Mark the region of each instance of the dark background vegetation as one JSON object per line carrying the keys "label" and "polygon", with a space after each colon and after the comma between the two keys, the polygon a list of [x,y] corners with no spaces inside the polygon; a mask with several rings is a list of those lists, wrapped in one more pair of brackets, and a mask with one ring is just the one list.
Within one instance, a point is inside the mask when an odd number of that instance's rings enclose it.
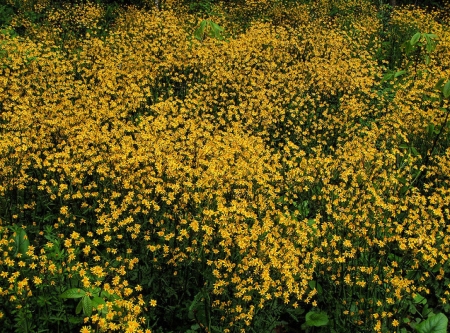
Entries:
{"label": "dark background vegetation", "polygon": [[[115,6],[124,6],[131,5],[139,7],[148,7],[151,5],[156,6],[160,6],[164,4],[164,0],[155,1],[133,0],[97,0],[93,1],[85,0],[52,0],[50,3],[50,8],[63,6],[67,4],[76,4],[88,2],[95,2],[101,4]],[[16,0],[11,4],[6,4],[0,5],[0,25],[4,26],[10,23],[11,17],[21,11],[28,11],[30,6],[30,1],[25,2],[20,0]],[[379,6],[387,4],[392,6],[409,5],[432,8],[433,7],[442,8],[444,5],[444,0],[391,0],[387,1],[379,0],[372,0],[375,5]],[[201,11],[204,6],[213,4],[217,2],[242,3],[246,1],[244,0],[184,0],[185,3],[190,5],[194,9]],[[33,20],[40,20],[45,16],[45,12],[37,13],[31,13],[27,13],[35,19]],[[285,0],[285,2],[298,2],[298,0]],[[24,3],[26,3],[25,9],[24,7]],[[299,2],[305,2],[304,0]]]}

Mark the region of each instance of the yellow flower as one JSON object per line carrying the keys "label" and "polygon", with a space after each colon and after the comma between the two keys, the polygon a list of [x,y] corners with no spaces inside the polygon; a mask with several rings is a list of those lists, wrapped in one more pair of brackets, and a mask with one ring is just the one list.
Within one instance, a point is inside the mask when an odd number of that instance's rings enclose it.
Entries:
{"label": "yellow flower", "polygon": [[198,232],[199,228],[199,226],[198,221],[195,220],[191,222],[190,225],[190,226],[194,232]]}
{"label": "yellow flower", "polygon": [[80,331],[80,333],[90,333],[91,331],[91,327],[89,326],[83,326]]}
{"label": "yellow flower", "polygon": [[41,284],[42,284],[42,279],[40,277],[36,276],[34,276],[33,279],[34,284],[37,286]]}

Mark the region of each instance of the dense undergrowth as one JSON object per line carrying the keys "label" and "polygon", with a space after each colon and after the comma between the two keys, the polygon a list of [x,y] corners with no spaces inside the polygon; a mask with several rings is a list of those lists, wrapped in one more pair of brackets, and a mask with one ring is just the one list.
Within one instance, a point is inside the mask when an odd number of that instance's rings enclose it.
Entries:
{"label": "dense undergrowth", "polygon": [[139,8],[83,2],[52,7],[49,0],[11,1],[3,9],[0,42],[0,331],[10,332],[348,332],[446,332],[450,295],[450,211],[450,130],[449,126],[450,64],[450,22],[448,2],[439,10],[376,4],[363,0],[199,2],[193,4],[154,0]]}

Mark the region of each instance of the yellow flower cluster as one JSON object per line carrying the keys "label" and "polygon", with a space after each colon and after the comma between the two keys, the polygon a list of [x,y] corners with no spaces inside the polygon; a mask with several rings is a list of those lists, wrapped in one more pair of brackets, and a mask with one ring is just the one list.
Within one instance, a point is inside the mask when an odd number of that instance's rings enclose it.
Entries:
{"label": "yellow flower cluster", "polygon": [[[425,150],[414,153],[411,147],[426,138],[426,126],[443,122],[448,103],[422,99],[441,77],[450,78],[450,31],[429,12],[408,8],[395,9],[390,20],[401,28],[404,24],[439,36],[439,44],[428,65],[421,62],[393,94],[380,94],[386,64],[379,64],[373,53],[382,46],[377,34],[381,26],[374,8],[363,0],[341,1],[322,0],[310,6],[295,4],[287,8],[268,1],[247,1],[244,8],[246,15],[269,8],[274,22],[258,21],[226,42],[209,39],[199,42],[184,28],[195,18],[170,11],[147,12],[131,8],[124,10],[107,36],[101,38],[88,34],[65,45],[64,50],[59,47],[63,25],[95,30],[105,8],[88,2],[49,13],[50,25],[23,37],[0,34],[0,198],[3,211],[0,216],[0,298],[17,309],[25,305],[27,298],[51,288],[66,289],[69,284],[103,296],[108,312],[99,307],[83,323],[82,333],[94,326],[100,331],[144,332],[146,315],[162,302],[145,294],[151,283],[141,287],[143,266],[157,276],[169,271],[174,277],[187,267],[200,267],[214,278],[202,282],[214,309],[223,313],[223,327],[249,326],[257,312],[273,299],[297,308],[298,303],[317,303],[318,291],[309,282],[333,281],[331,285],[348,306],[346,312],[357,326],[369,321],[381,333],[381,317],[392,317],[392,326],[397,326],[396,307],[404,298],[431,293],[426,279],[432,272],[438,281],[445,281],[450,241],[448,234],[450,151],[443,142],[439,154]],[[372,299],[363,297],[350,303],[344,291],[367,295],[368,288],[375,290]],[[237,9],[223,4],[223,12],[234,15]],[[359,14],[350,24],[350,12]],[[448,302],[448,292],[442,295],[442,303]],[[341,15],[327,16],[335,8]],[[422,163],[430,155],[430,164]]]}

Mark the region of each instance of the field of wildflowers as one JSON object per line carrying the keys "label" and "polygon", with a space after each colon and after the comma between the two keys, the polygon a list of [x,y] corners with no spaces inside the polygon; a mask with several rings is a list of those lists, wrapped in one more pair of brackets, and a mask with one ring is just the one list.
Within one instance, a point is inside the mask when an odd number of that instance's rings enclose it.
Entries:
{"label": "field of wildflowers", "polygon": [[51,0],[9,0],[0,10],[0,161],[0,332],[141,332],[145,333],[248,332],[447,332],[450,303],[450,2],[436,9],[385,5],[367,0],[268,1],[142,1],[142,6],[122,6],[80,0],[55,7]]}

